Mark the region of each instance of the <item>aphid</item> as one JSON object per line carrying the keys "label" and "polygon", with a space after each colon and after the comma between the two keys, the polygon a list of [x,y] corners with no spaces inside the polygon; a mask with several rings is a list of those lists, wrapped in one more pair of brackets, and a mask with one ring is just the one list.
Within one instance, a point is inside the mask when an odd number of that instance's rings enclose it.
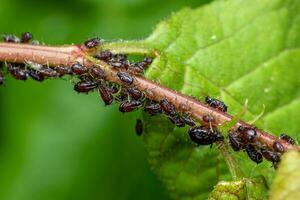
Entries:
{"label": "aphid", "polygon": [[123,113],[128,112],[130,112],[141,106],[141,102],[136,100],[133,100],[131,101],[126,100],[122,102],[119,107],[119,111]]}
{"label": "aphid", "polygon": [[127,58],[127,55],[123,54],[117,54],[112,57],[112,58],[108,63],[112,66],[116,68],[118,68],[128,70],[130,64]]}
{"label": "aphid", "polygon": [[257,151],[253,145],[249,144],[245,147],[247,148],[245,149],[248,155],[248,156],[250,159],[258,164],[262,162],[263,158],[261,153]]}
{"label": "aphid", "polygon": [[56,69],[55,70],[59,75],[61,77],[68,74],[72,74],[72,69],[66,66],[58,66],[54,68]]}
{"label": "aphid", "polygon": [[80,93],[87,93],[92,90],[98,87],[98,83],[96,82],[85,81],[81,81],[77,83],[74,86],[74,90]]}
{"label": "aphid", "polygon": [[81,75],[88,72],[88,69],[84,66],[78,63],[73,64],[71,67],[71,71],[72,69],[73,74],[77,75]]}
{"label": "aphid", "polygon": [[0,71],[0,85],[3,85],[5,81],[5,78],[3,72]]}
{"label": "aphid", "polygon": [[45,79],[44,75],[39,72],[40,71],[30,70],[28,73],[31,78],[37,81],[41,82]]}
{"label": "aphid", "polygon": [[149,64],[151,64],[153,61],[153,59],[149,57],[145,57],[143,61]]}
{"label": "aphid", "polygon": [[133,99],[138,100],[142,98],[144,96],[142,92],[136,88],[134,87],[132,88],[128,88],[127,90],[130,95]]}
{"label": "aphid", "polygon": [[185,123],[190,126],[195,126],[196,125],[195,121],[191,118],[187,116],[183,116],[181,117],[184,122]]}
{"label": "aphid", "polygon": [[84,42],[84,44],[86,48],[90,49],[94,48],[98,46],[100,42],[100,38],[96,37],[97,38],[93,38],[88,40]]}
{"label": "aphid", "polygon": [[273,143],[273,147],[274,151],[282,153],[283,151],[284,153],[284,149],[285,150],[283,145],[278,141],[276,141]]}
{"label": "aphid", "polygon": [[139,62],[134,63],[132,67],[133,71],[140,74],[144,72],[145,69],[149,64],[143,61]]}
{"label": "aphid", "polygon": [[43,68],[39,69],[39,72],[46,77],[57,77],[59,75],[58,72],[50,68],[46,67],[41,67]]}
{"label": "aphid", "polygon": [[212,129],[205,126],[198,126],[194,127],[191,127],[188,132],[189,135],[192,141],[200,145],[210,145],[214,143],[214,142],[223,141],[224,139],[223,135],[220,134],[216,129]]}
{"label": "aphid", "polygon": [[281,139],[285,141],[290,144],[294,145],[295,144],[295,140],[293,138],[286,134],[282,133],[279,137],[279,139]]}
{"label": "aphid", "polygon": [[256,134],[256,129],[249,126],[243,127],[245,126],[239,126],[237,130],[237,132],[241,134],[241,136],[243,139],[244,140],[248,142],[253,142],[256,137],[257,133]]}
{"label": "aphid", "polygon": [[106,87],[105,83],[103,82],[105,81],[103,81],[99,83],[98,89],[100,96],[105,104],[105,105],[109,105],[113,102],[113,98],[114,99],[111,91],[110,88]]}
{"label": "aphid", "polygon": [[10,63],[8,63],[8,70],[13,77],[18,80],[25,80],[23,81],[27,80],[28,74],[28,72],[21,66],[16,66]]}
{"label": "aphid", "polygon": [[239,151],[244,148],[244,146],[241,140],[238,136],[237,134],[233,133],[229,133],[228,135],[229,143],[233,150],[235,151]]}
{"label": "aphid", "polygon": [[261,149],[261,152],[264,158],[267,160],[272,162],[275,169],[277,168],[278,164],[280,161],[280,154],[275,152],[270,151],[265,149]]}
{"label": "aphid", "polygon": [[20,41],[20,39],[14,35],[4,35],[3,37],[3,41],[9,43],[19,43]]}
{"label": "aphid", "polygon": [[90,75],[94,78],[98,80],[100,80],[105,78],[105,74],[103,70],[102,69],[95,66],[96,67],[92,67],[90,70]]}
{"label": "aphid", "polygon": [[136,122],[135,131],[136,129],[136,134],[139,136],[141,136],[143,132],[143,124],[141,119],[137,119]]}
{"label": "aphid", "polygon": [[113,53],[108,50],[104,50],[106,51],[103,51],[98,54],[97,54],[94,56],[95,58],[106,62],[110,60],[111,58],[112,60]]}
{"label": "aphid", "polygon": [[178,127],[184,127],[185,125],[185,123],[183,119],[178,115],[174,116],[170,116],[168,117],[171,122]]}
{"label": "aphid", "polygon": [[152,102],[147,103],[145,106],[144,111],[148,112],[149,114],[153,116],[156,115],[161,114],[162,112],[161,106],[157,103],[155,102],[150,101]]}
{"label": "aphid", "polygon": [[224,103],[224,102],[221,101],[210,97],[208,96],[205,97],[205,102],[210,106],[214,108],[223,112],[227,112],[227,107]]}
{"label": "aphid", "polygon": [[166,114],[170,116],[175,116],[176,114],[175,108],[173,104],[171,103],[166,99],[162,99],[159,104],[160,104],[161,108],[165,113]]}
{"label": "aphid", "polygon": [[131,85],[132,84],[134,80],[133,77],[129,74],[125,72],[118,72],[117,75],[122,82],[128,85]]}
{"label": "aphid", "polygon": [[33,37],[33,35],[29,32],[24,32],[26,33],[22,33],[21,38],[21,43],[28,43]]}
{"label": "aphid", "polygon": [[207,123],[211,123],[214,122],[214,117],[210,115],[204,115],[202,118],[203,122]]}

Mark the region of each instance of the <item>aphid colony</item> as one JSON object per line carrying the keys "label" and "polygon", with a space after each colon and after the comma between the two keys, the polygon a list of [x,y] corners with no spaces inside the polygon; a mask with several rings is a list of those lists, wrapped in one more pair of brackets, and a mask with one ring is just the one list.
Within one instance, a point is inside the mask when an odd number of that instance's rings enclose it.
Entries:
{"label": "aphid colony", "polygon": [[[105,105],[110,105],[115,101],[120,103],[119,107],[119,111],[123,113],[130,112],[140,108],[152,116],[163,114],[169,119],[171,123],[178,127],[190,126],[188,133],[191,140],[198,145],[211,145],[216,142],[224,141],[224,137],[218,130],[215,124],[213,116],[209,115],[203,116],[202,125],[196,125],[196,122],[187,114],[178,112],[173,104],[166,99],[162,99],[158,102],[147,98],[144,93],[134,86],[134,75],[142,76],[145,69],[152,63],[152,59],[147,57],[141,61],[135,62],[130,62],[125,54],[114,54],[107,50],[94,54],[94,58],[105,62],[118,71],[117,76],[123,84],[121,85],[107,81],[103,70],[97,67],[86,67],[78,63],[74,63],[71,67],[63,66],[49,67],[34,63],[29,62],[25,64],[6,63],[7,72],[16,79],[25,81],[29,77],[40,82],[48,78],[58,78],[67,75],[72,75],[80,80],[74,84],[74,90],[80,93],[88,93],[97,89],[100,97],[103,101]],[[280,155],[284,152],[284,148],[280,141],[283,140],[291,144],[296,143],[293,139],[283,133],[273,145],[273,149],[268,149],[259,144],[255,139],[257,134],[255,128],[246,126],[241,126],[235,130],[231,130],[228,136],[229,143],[234,151],[244,150],[248,154],[249,158],[258,164],[262,162],[263,157],[267,160],[272,162],[275,169],[280,159]],[[36,42],[31,42],[33,35],[27,32],[22,34],[21,38],[11,35],[5,35],[3,38],[5,42],[22,43],[31,43],[36,44]],[[227,112],[227,106],[221,101],[207,96],[204,101],[207,105],[220,112]],[[93,49],[100,44],[100,38],[93,38],[86,41],[84,44],[85,49]],[[141,120],[137,118],[135,130],[138,136],[142,135],[143,129],[143,124]],[[5,72],[3,63],[0,63],[0,85],[4,84],[5,79],[4,76]]]}

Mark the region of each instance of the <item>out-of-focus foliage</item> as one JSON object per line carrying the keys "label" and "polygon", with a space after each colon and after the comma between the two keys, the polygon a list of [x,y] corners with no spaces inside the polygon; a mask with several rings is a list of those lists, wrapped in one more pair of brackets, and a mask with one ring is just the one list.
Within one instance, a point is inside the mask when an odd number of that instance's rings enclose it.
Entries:
{"label": "out-of-focus foliage", "polygon": [[[152,174],[145,155],[145,151],[142,142],[134,133],[133,127],[137,113],[130,114],[125,116],[117,112],[116,106],[104,107],[96,94],[86,95],[80,95],[72,91],[72,85],[70,80],[54,81],[49,80],[41,84],[30,80],[25,83],[8,78],[6,86],[0,88],[0,199],[11,200],[42,200],[113,199],[167,199],[162,186]],[[122,39],[143,38],[149,34],[158,21],[185,6],[196,7],[206,2],[195,0],[186,1],[134,0],[83,0],[79,1],[71,0],[45,0],[41,1],[29,0],[0,0],[0,34],[8,33],[19,34],[25,31],[31,31],[35,37],[43,42],[55,44],[80,43],[88,37],[99,35],[106,39]]]}

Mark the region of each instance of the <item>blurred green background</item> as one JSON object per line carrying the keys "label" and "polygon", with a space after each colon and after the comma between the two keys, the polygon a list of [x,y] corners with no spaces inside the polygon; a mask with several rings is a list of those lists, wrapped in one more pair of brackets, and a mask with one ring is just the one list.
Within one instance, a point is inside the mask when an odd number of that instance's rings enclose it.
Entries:
{"label": "blurred green background", "polygon": [[[46,200],[109,199],[168,199],[163,187],[152,172],[147,161],[147,156],[141,139],[135,135],[134,129],[135,119],[139,113],[122,114],[117,111],[117,106],[104,107],[96,93],[88,95],[78,94],[72,90],[73,86],[66,80],[49,80],[41,84],[33,81],[21,82],[8,78],[6,86],[0,88],[0,200]],[[44,0],[40,1],[30,0],[0,0],[0,34],[10,33],[17,34],[27,31],[34,33],[35,38],[48,44],[57,44],[80,43],[91,36],[100,36],[105,39],[111,40],[118,39],[138,39],[143,38],[150,34],[157,23],[172,13],[186,6],[194,7],[202,4],[206,1],[192,0],[171,0],[167,1],[155,0],[83,0],[79,1],[71,0]]]}

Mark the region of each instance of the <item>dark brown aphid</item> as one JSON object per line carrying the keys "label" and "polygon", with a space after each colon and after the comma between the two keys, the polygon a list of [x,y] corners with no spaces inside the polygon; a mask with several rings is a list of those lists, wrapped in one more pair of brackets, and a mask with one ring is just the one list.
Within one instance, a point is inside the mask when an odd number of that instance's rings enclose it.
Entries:
{"label": "dark brown aphid", "polygon": [[41,82],[45,79],[44,75],[39,72],[40,71],[30,70],[28,73],[30,77],[34,80]]}
{"label": "dark brown aphid", "polygon": [[95,58],[106,62],[110,60],[111,58],[112,60],[113,53],[108,50],[104,50],[106,51],[103,51],[98,54],[97,54],[94,56]]}
{"label": "dark brown aphid", "polygon": [[135,88],[128,88],[127,90],[130,95],[133,99],[137,100],[141,99],[144,95],[143,94],[141,91],[134,87]]}
{"label": "dark brown aphid", "polygon": [[77,83],[74,86],[74,90],[80,93],[87,93],[98,87],[98,83],[96,82],[85,81],[81,81]]}
{"label": "dark brown aphid", "polygon": [[105,78],[105,74],[103,70],[100,68],[95,66],[90,69],[90,74],[94,79],[101,80]]}
{"label": "dark brown aphid", "polygon": [[3,85],[5,81],[5,78],[3,72],[0,71],[0,85]]}
{"label": "dark brown aphid", "polygon": [[22,33],[21,38],[21,43],[26,43],[31,42],[29,41],[33,39],[33,35],[29,32],[24,32],[26,33]]}
{"label": "dark brown aphid", "polygon": [[273,143],[273,147],[274,151],[282,153],[283,151],[284,153],[284,149],[285,150],[283,145],[278,141],[276,141]]}
{"label": "dark brown aphid", "polygon": [[139,136],[141,136],[143,132],[143,124],[141,119],[137,119],[136,122],[135,131],[136,129],[136,134]]}
{"label": "dark brown aphid", "polygon": [[3,41],[9,43],[20,43],[20,39],[14,35],[4,35],[3,37]]}
{"label": "dark brown aphid", "polygon": [[128,112],[130,112],[141,106],[141,102],[136,100],[133,100],[131,101],[126,100],[122,102],[119,107],[119,111],[123,113]]}
{"label": "dark brown aphid", "polygon": [[162,113],[162,111],[161,106],[156,102],[152,102],[152,101],[148,103],[147,103],[144,109],[144,111],[148,112],[150,115],[154,116]]}
{"label": "dark brown aphid", "polygon": [[206,96],[205,101],[209,106],[214,108],[223,112],[227,112],[227,107],[224,103],[224,102],[221,101],[210,97],[208,96]]}
{"label": "dark brown aphid", "polygon": [[122,82],[128,85],[131,85],[132,84],[134,80],[133,77],[129,74],[125,72],[118,72],[117,75]]}
{"label": "dark brown aphid", "polygon": [[112,66],[116,68],[128,70],[130,64],[127,58],[127,55],[123,54],[117,54],[112,57],[112,58],[108,63]]}
{"label": "dark brown aphid", "polygon": [[203,122],[207,123],[211,123],[214,122],[214,117],[210,115],[204,115],[202,118]]}
{"label": "dark brown aphid", "polygon": [[181,117],[185,124],[189,125],[190,126],[195,126],[196,125],[195,121],[191,118],[187,116],[183,116]]}
{"label": "dark brown aphid", "polygon": [[85,47],[89,49],[91,49],[97,47],[100,43],[100,38],[96,37],[97,38],[93,38],[88,40],[84,42]]}
{"label": "dark brown aphid", "polygon": [[271,161],[273,163],[273,167],[276,169],[278,165],[278,164],[280,161],[280,154],[275,152],[270,151],[265,149],[261,149],[261,152],[263,156],[266,160]]}
{"label": "dark brown aphid", "polygon": [[279,137],[279,139],[281,139],[285,141],[290,144],[294,145],[295,144],[295,140],[293,138],[286,134],[282,133]]}
{"label": "dark brown aphid", "polygon": [[13,77],[18,80],[25,80],[23,81],[27,80],[28,74],[28,72],[22,67],[24,66],[16,66],[10,63],[8,63],[8,70]]}
{"label": "dark brown aphid", "polygon": [[42,67],[44,68],[39,69],[39,72],[46,77],[57,77],[59,75],[58,72],[52,69],[47,67]]}
{"label": "dark brown aphid", "polygon": [[73,64],[71,67],[71,71],[72,69],[73,74],[77,75],[81,75],[88,72],[88,69],[84,66],[78,63]]}
{"label": "dark brown aphid", "polygon": [[256,129],[249,126],[243,127],[245,126],[239,126],[237,132],[241,134],[242,139],[246,141],[247,142],[254,142],[255,137],[256,139],[257,132],[256,134]]}
{"label": "dark brown aphid", "polygon": [[237,134],[233,133],[229,133],[228,135],[229,143],[233,150],[235,151],[239,151],[243,149],[245,145],[242,143],[241,138],[239,138]]}
{"label": "dark brown aphid", "polygon": [[174,116],[170,116],[168,117],[171,122],[178,127],[184,127],[185,125],[185,123],[183,119],[178,115]]}
{"label": "dark brown aphid", "polygon": [[223,135],[220,134],[216,129],[212,129],[205,126],[198,126],[194,127],[191,127],[188,132],[189,135],[192,141],[200,145],[210,145],[214,143],[214,142],[223,141],[224,139]]}
{"label": "dark brown aphid", "polygon": [[65,75],[72,74],[72,69],[66,66],[58,66],[54,68],[56,69],[55,70],[59,75],[61,77]]}
{"label": "dark brown aphid", "polygon": [[249,144],[248,144],[245,150],[246,150],[247,153],[249,158],[253,161],[257,163],[258,164],[262,162],[263,158],[261,153],[257,151],[253,145]]}
{"label": "dark brown aphid", "polygon": [[112,96],[112,91],[105,85],[104,81],[101,81],[99,84],[98,89],[100,96],[105,104],[105,105],[109,105],[112,104],[112,103],[114,99],[113,94]]}
{"label": "dark brown aphid", "polygon": [[159,104],[160,104],[161,108],[164,112],[166,115],[170,116],[174,116],[176,115],[176,111],[174,105],[171,103],[166,99],[162,99]]}

